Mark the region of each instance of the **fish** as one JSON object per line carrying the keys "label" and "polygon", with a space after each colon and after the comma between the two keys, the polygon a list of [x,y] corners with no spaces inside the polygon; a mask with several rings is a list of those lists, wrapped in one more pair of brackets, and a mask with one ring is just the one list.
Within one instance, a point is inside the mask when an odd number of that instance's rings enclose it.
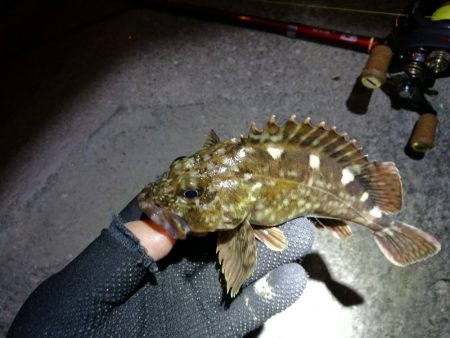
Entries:
{"label": "fish", "polygon": [[277,226],[298,217],[308,217],[317,227],[329,229],[337,238],[346,239],[352,234],[349,224],[361,225],[372,231],[377,246],[390,262],[398,266],[406,266],[423,260],[439,252],[440,244],[433,236],[415,227],[392,219],[391,215],[400,212],[403,202],[402,184],[399,171],[393,162],[371,162],[354,140],[348,140],[346,133],[338,134],[335,127],[326,128],[325,122],[313,125],[308,118],[299,123],[294,114],[283,124],[279,125],[273,115],[261,131],[252,123],[247,137],[241,135],[240,139],[220,140],[214,130],[210,131],[202,148],[192,155],[174,159],[168,170],[160,178],[146,186],[138,196],[138,202],[141,209],[152,221],[161,226],[175,239],[184,239],[188,235],[204,235],[211,232],[218,232],[216,251],[226,283],[227,293],[234,297],[254,270],[257,258],[256,240],[262,241],[270,250],[281,251],[287,248],[288,240]]}

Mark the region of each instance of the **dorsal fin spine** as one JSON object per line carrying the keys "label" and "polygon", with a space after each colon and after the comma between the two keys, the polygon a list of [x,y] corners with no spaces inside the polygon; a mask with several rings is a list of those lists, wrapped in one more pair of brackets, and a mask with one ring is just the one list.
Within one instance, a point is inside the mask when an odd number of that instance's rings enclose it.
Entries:
{"label": "dorsal fin spine", "polygon": [[220,142],[220,138],[219,137],[213,129],[211,129],[207,135],[206,139],[205,139],[203,147],[207,147],[212,146],[219,143]]}
{"label": "dorsal fin spine", "polygon": [[340,162],[344,162],[346,161],[342,161],[342,159],[351,155],[356,152],[361,151],[361,148],[354,148],[356,149],[352,149],[349,151],[336,158],[337,161]]}
{"label": "dorsal fin spine", "polygon": [[[344,142],[343,144],[337,147],[333,150],[334,151],[330,153],[330,157],[331,156],[336,153],[337,153],[343,149],[347,146],[348,146],[348,142]],[[336,141],[340,140],[345,141],[345,138],[346,134],[342,134],[341,136],[340,134],[340,138],[337,138]]]}
{"label": "dorsal fin spine", "polygon": [[315,132],[316,129],[314,128],[312,128],[300,138],[298,143],[300,144],[298,145],[302,145],[303,144],[305,140],[307,140],[310,135]]}
{"label": "dorsal fin spine", "polygon": [[[325,130],[325,132],[313,141],[311,145],[314,147],[316,147],[320,144],[322,140],[328,136],[329,136],[330,132],[330,130]],[[323,126],[322,129],[325,129]]]}
{"label": "dorsal fin spine", "polygon": [[342,147],[338,147],[334,152],[329,155],[335,158],[335,159],[339,161],[339,159],[340,159],[347,156],[352,153],[358,150],[359,149],[355,146],[356,140],[351,140],[353,141],[346,142]]}
{"label": "dorsal fin spine", "polygon": [[[323,151],[322,150],[336,142],[337,142],[337,139],[334,138],[329,141],[330,142],[325,143],[322,145],[318,146],[314,144],[312,145],[315,146],[319,151]],[[324,138],[328,136],[334,130],[332,129],[328,130],[327,129],[327,133],[324,133]]]}
{"label": "dorsal fin spine", "polygon": [[305,148],[317,155],[323,154],[328,157],[333,158],[335,161],[344,166],[355,164],[361,167],[369,163],[367,157],[363,155],[360,148],[356,147],[354,140],[347,142],[347,133],[338,134],[335,127],[327,129],[323,121],[314,126],[310,122],[310,118],[305,118],[302,123],[298,123],[294,114],[283,124],[279,126],[276,122],[275,117],[272,116],[263,130],[259,130],[254,122],[251,124],[248,137],[240,142],[245,143],[256,143],[260,144],[265,143],[287,143],[300,146]]}
{"label": "dorsal fin spine", "polygon": [[295,127],[295,128],[291,134],[287,137],[287,141],[289,141],[296,136],[301,127],[301,125],[297,124]]}
{"label": "dorsal fin spine", "polygon": [[[354,163],[359,165],[364,164],[367,162],[367,155],[361,155],[361,156],[353,158],[352,160],[351,156],[349,159],[344,159],[346,158],[344,157],[338,160],[338,162],[343,164],[350,163]],[[362,153],[362,148],[356,148],[358,149],[354,151]],[[350,156],[354,154],[353,153],[349,154],[345,157]]]}

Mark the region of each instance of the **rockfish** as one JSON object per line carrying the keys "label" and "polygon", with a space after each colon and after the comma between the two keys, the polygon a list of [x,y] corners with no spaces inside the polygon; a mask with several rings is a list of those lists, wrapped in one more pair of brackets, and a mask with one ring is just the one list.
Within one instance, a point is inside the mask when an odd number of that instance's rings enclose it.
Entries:
{"label": "rockfish", "polygon": [[378,246],[389,261],[398,266],[404,266],[421,261],[437,253],[440,249],[440,244],[434,237],[410,225],[389,219],[386,215],[397,213],[402,208],[402,187],[399,172],[393,162],[370,162],[355,144],[355,140],[348,141],[345,134],[338,134],[335,127],[327,129],[324,122],[312,126],[309,118],[298,124],[294,115],[286,123],[278,126],[273,115],[263,130],[258,130],[253,122],[247,137],[220,141],[215,132],[211,131],[203,147],[193,155],[176,159],[161,178],[145,187],[138,198],[140,207],[153,221],[166,229],[173,238],[183,239],[188,234],[199,235],[211,232],[218,232],[217,247],[218,259],[227,284],[227,291],[234,298],[244,281],[253,273],[256,261],[256,238],[273,250],[284,250],[287,246],[287,239],[276,226],[300,216],[308,217],[318,226],[327,228],[338,237],[345,238],[351,235],[350,223],[358,224],[370,229]]}

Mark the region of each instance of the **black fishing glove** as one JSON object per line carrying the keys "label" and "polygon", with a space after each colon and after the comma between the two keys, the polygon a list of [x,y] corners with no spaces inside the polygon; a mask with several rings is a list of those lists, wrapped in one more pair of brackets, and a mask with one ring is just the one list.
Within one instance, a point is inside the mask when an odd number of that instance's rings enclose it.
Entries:
{"label": "black fishing glove", "polygon": [[289,241],[289,248],[282,252],[269,251],[261,242],[257,244],[257,267],[250,279],[246,282],[235,300],[226,295],[215,252],[216,240],[214,233],[201,238],[191,237],[178,241],[167,257],[155,263],[146,255],[133,235],[123,226],[123,222],[139,219],[141,214],[134,200],[93,243],[63,270],[42,283],[24,304],[11,327],[8,337],[21,337],[55,336],[59,337],[76,336],[95,336],[208,337],[242,336],[260,326],[272,316],[288,307],[301,295],[306,283],[306,273],[300,265],[295,263],[310,251],[313,240],[312,224],[304,218],[292,221],[280,227]]}

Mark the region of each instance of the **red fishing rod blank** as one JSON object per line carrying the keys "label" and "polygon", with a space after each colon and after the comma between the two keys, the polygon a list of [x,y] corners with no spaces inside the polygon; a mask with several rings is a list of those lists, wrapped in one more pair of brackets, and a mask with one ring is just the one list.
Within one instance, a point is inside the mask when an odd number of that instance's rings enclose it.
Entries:
{"label": "red fishing rod blank", "polygon": [[139,2],[151,7],[162,10],[195,17],[205,20],[222,22],[279,34],[285,35],[292,38],[298,38],[331,45],[342,48],[351,49],[364,52],[368,52],[379,43],[381,39],[367,36],[350,34],[343,32],[337,31],[296,23],[292,23],[246,15],[234,12],[183,3],[179,3],[171,1],[149,1]]}

